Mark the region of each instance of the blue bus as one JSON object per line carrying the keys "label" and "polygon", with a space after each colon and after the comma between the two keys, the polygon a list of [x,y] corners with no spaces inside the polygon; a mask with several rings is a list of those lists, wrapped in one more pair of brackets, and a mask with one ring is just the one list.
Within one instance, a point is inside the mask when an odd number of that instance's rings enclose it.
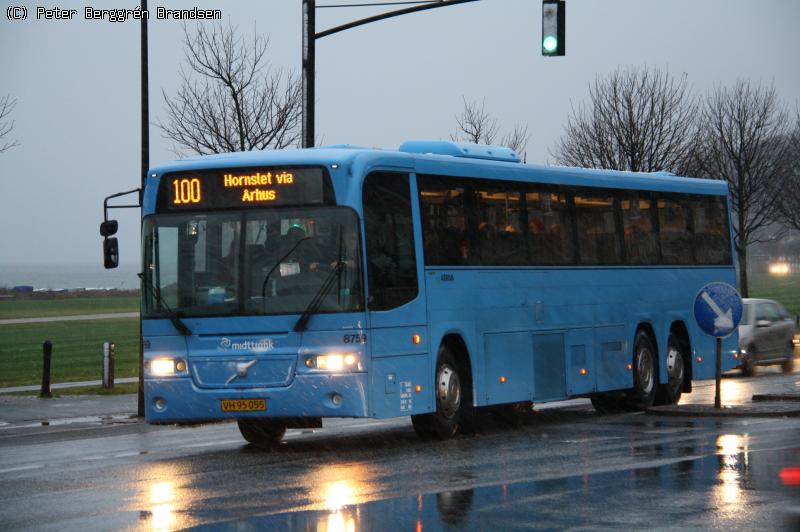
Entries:
{"label": "blue bus", "polygon": [[[245,440],[265,447],[279,442],[288,428],[320,427],[322,418],[411,416],[415,431],[423,438],[443,439],[475,429],[476,411],[488,406],[513,415],[536,403],[588,396],[600,412],[641,410],[655,404],[675,404],[695,380],[715,377],[715,342],[698,329],[691,311],[698,290],[711,280],[735,284],[727,183],[677,176],[527,165],[509,148],[438,141],[407,141],[396,151],[339,146],[319,149],[251,152],[198,157],[163,164],[150,170],[142,196],[142,331],[146,421],[157,424],[236,420]],[[737,366],[736,334],[724,341],[722,370]]]}

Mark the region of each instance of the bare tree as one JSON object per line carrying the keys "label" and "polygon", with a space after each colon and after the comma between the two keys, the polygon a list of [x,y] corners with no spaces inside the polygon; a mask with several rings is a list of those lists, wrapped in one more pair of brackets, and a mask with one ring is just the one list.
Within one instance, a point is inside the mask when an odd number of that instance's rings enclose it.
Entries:
{"label": "bare tree", "polygon": [[[463,97],[464,106],[461,113],[455,117],[459,129],[449,135],[452,141],[457,141],[461,140],[478,144],[494,144],[500,129],[496,118],[492,117],[485,109],[485,97],[481,102],[475,101],[469,102]],[[503,136],[501,144],[510,148],[518,153],[523,152],[528,141],[528,126],[515,125],[512,131]]]}
{"label": "bare tree", "polygon": [[520,154],[524,153],[529,137],[528,128],[527,124],[523,126],[515,123],[514,129],[506,134],[501,142],[501,145],[508,147]]}
{"label": "bare tree", "polygon": [[780,220],[784,225],[793,229],[800,230],[800,108],[796,114],[794,128],[789,140],[790,144],[790,167],[787,174],[787,182],[779,196],[779,200],[778,207]]}
{"label": "bare tree", "polygon": [[268,39],[260,36],[254,31],[252,42],[245,43],[236,27],[216,25],[209,29],[204,25],[200,25],[192,36],[184,26],[185,61],[189,71],[181,69],[182,85],[174,96],[170,97],[163,91],[168,119],[166,123],[158,123],[166,138],[172,139],[180,147],[202,154],[274,148],[279,149],[298,143],[299,137],[301,85],[293,74],[271,68],[266,59]]}
{"label": "bare tree", "polygon": [[15,107],[17,102],[16,99],[12,99],[10,95],[6,95],[0,98],[0,154],[11,148],[19,145],[18,141],[8,138],[7,138],[13,130],[15,122],[10,117],[11,114]]}
{"label": "bare tree", "polygon": [[616,70],[607,77],[598,76],[589,89],[589,103],[573,107],[563,135],[551,152],[557,163],[562,165],[647,172],[664,170],[681,173],[691,148],[694,135],[697,100],[687,85],[686,74],[676,79],[668,71],[655,68],[628,67]]}
{"label": "bare tree", "polygon": [[754,85],[750,81],[740,80],[731,88],[717,88],[708,95],[699,116],[701,125],[693,163],[696,167],[698,176],[728,181],[732,204],[735,245],[739,266],[741,294],[748,297],[747,258],[747,246],[753,243],[762,242],[769,238],[765,233],[767,226],[776,220],[779,196],[783,194],[790,166],[790,143],[791,125],[786,110],[779,101],[773,86]]}

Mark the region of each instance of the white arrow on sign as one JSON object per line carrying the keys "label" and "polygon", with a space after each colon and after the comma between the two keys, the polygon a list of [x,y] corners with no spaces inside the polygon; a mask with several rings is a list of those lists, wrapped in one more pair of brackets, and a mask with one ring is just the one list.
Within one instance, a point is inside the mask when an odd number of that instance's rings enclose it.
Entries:
{"label": "white arrow on sign", "polygon": [[701,297],[709,306],[717,316],[714,321],[715,329],[718,331],[725,331],[732,330],[733,328],[732,309],[728,309],[725,313],[716,303],[708,294],[707,292],[703,292]]}

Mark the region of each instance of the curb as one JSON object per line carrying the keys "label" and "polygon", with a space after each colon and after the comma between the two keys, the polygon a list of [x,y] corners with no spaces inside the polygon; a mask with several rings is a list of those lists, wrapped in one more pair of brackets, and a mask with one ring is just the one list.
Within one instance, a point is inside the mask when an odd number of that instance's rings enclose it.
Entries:
{"label": "curb", "polygon": [[758,405],[746,405],[724,406],[720,409],[716,408],[712,405],[688,405],[678,406],[674,405],[653,407],[647,409],[646,414],[653,415],[699,417],[764,417],[769,418],[778,417],[800,417],[800,399],[789,401],[772,401],[760,400]]}
{"label": "curb", "polygon": [[756,402],[763,401],[800,401],[800,393],[786,393],[782,394],[754,394],[752,397],[752,401]]}

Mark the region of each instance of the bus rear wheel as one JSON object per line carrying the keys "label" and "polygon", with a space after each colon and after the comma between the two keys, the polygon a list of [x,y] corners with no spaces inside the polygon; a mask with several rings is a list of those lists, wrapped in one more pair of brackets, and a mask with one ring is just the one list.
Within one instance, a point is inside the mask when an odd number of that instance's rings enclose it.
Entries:
{"label": "bus rear wheel", "polygon": [[436,370],[435,392],[436,402],[436,411],[432,413],[411,416],[413,428],[419,437],[425,440],[432,439],[446,440],[453,436],[459,429],[462,418],[466,416],[466,410],[470,406],[465,406],[464,395],[462,387],[464,371],[457,363],[455,358],[446,346],[442,346],[439,351]]}
{"label": "bus rear wheel", "polygon": [[655,348],[649,334],[642,330],[637,333],[634,344],[633,362],[632,366],[634,382],[634,386],[630,392],[625,406],[632,411],[644,410],[653,405],[658,387],[657,360]]}
{"label": "bus rear wheel", "polygon": [[283,437],[286,431],[286,425],[278,421],[270,419],[267,420],[263,419],[242,419],[237,420],[239,429],[241,434],[246,441],[260,448],[273,448],[279,444]]}
{"label": "bus rear wheel", "polygon": [[670,334],[668,339],[667,360],[666,359],[668,383],[659,386],[655,404],[664,405],[672,405],[677,403],[680,399],[684,385],[685,377],[685,357],[679,340],[674,334]]}

